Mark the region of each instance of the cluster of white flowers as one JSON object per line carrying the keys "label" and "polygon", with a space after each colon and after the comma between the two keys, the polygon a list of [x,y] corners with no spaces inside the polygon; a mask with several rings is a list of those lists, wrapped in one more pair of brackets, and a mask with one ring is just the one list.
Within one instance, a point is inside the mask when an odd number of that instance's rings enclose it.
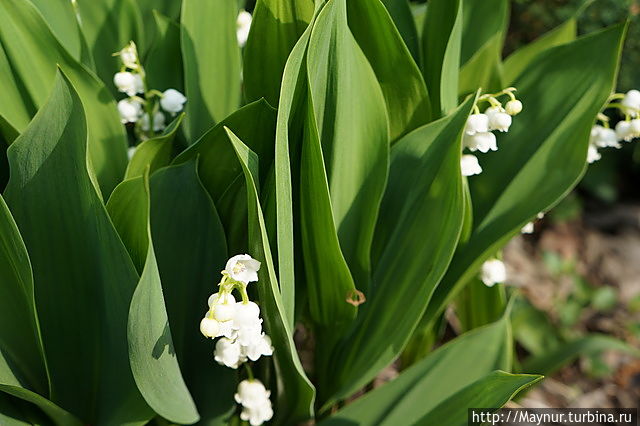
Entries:
{"label": "cluster of white flowers", "polygon": [[636,90],[632,90],[624,94],[614,94],[611,98],[612,100],[621,99],[621,103],[611,103],[606,106],[620,109],[625,116],[624,120],[619,121],[615,127],[615,130],[609,127],[609,118],[603,114],[598,114],[598,120],[603,123],[592,126],[587,156],[588,163],[593,163],[601,159],[601,155],[599,149],[612,147],[618,149],[622,147],[621,142],[629,142],[635,138],[640,137],[640,91]]}
{"label": "cluster of white flowers", "polygon": [[[200,331],[206,337],[214,339],[219,338],[215,345],[214,358],[219,364],[235,369],[249,360],[256,361],[262,356],[269,356],[273,354],[271,339],[263,331],[259,305],[249,300],[246,288],[249,283],[258,281],[260,262],[246,254],[230,257],[222,273],[222,278],[219,284],[219,291],[211,295],[208,300],[209,308],[200,324]],[[236,399],[243,407],[241,418],[249,421],[253,425],[258,425],[270,419],[273,413],[269,399],[269,393],[259,381],[251,379],[240,383]],[[242,300],[237,302],[232,293],[235,288],[240,292]]]}
{"label": "cluster of white flowers", "polygon": [[501,260],[495,259],[491,259],[484,262],[481,268],[480,275],[481,280],[487,287],[491,287],[498,283],[505,283],[507,276],[505,264]]}
{"label": "cluster of white flowers", "polygon": [[[122,63],[122,69],[114,75],[114,84],[119,91],[129,96],[119,101],[117,107],[123,124],[136,123],[136,132],[141,139],[146,139],[165,129],[165,115],[162,110],[174,116],[183,109],[186,98],[183,94],[174,89],[169,89],[163,92],[147,88],[145,71],[139,60],[135,42],[131,42],[115,55],[119,56]],[[159,97],[159,105],[154,99]]]}
{"label": "cluster of white flowers", "polygon": [[237,392],[234,396],[237,403],[242,405],[242,410],[240,416],[241,420],[247,421],[253,426],[257,426],[269,420],[273,417],[273,411],[269,397],[270,393],[259,380],[253,379],[244,380],[239,384]]}
{"label": "cluster of white flowers", "polygon": [[[486,153],[490,151],[497,151],[498,147],[496,137],[493,131],[508,132],[512,122],[512,117],[520,113],[523,107],[521,101],[517,100],[514,95],[515,88],[508,88],[498,93],[485,95],[479,98],[478,102],[485,101],[489,102],[490,106],[482,114],[477,106],[474,107],[475,111],[468,119],[466,125],[463,138],[463,146],[473,152],[478,151],[482,153]],[[461,168],[463,176],[470,176],[482,173],[482,169],[476,156],[471,154],[464,154],[461,159]],[[497,97],[503,95],[507,95],[511,98],[504,107]]]}
{"label": "cluster of white flowers", "polygon": [[252,21],[252,15],[245,10],[241,10],[237,17],[237,37],[238,43],[240,47],[244,47],[247,41]]}

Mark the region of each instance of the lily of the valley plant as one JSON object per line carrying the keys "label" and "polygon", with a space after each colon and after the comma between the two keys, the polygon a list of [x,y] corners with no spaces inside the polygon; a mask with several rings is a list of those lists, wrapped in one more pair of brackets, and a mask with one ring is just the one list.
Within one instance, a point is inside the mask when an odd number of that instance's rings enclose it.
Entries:
{"label": "lily of the valley plant", "polygon": [[[514,355],[521,310],[500,250],[514,235],[536,232],[537,222],[576,185],[590,162],[640,135],[640,92],[615,93],[614,83],[626,30],[624,22],[578,38],[574,19],[507,57],[501,56],[508,23],[509,0],[428,0],[427,7],[405,1],[357,0],[259,0],[254,4],[223,0],[72,1],[0,0],[0,303],[0,425],[75,425],[258,424],[466,425],[467,408],[498,408],[558,366],[545,360],[547,348],[533,347]],[[558,341],[566,362],[577,356],[570,341]],[[448,321],[458,336],[444,345],[442,333]],[[397,377],[385,384],[375,378],[391,366]]]}

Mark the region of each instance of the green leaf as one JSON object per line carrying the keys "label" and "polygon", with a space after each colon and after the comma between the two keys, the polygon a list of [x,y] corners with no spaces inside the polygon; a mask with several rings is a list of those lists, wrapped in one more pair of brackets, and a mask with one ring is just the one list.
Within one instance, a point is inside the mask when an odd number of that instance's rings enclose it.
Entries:
{"label": "green leaf", "polygon": [[72,2],[53,0],[29,0],[40,12],[59,42],[76,61],[81,62],[81,53],[82,47],[80,30]]}
{"label": "green leaf", "polygon": [[36,302],[44,347],[50,374],[52,401],[87,422],[98,425],[143,422],[152,415],[137,389],[130,371],[126,339],[126,326],[129,305],[137,278],[135,268],[111,223],[87,170],[87,124],[80,99],[67,80],[58,74],[52,95],[27,128],[8,150],[12,174],[4,196],[24,239],[32,264]]}
{"label": "green leaf", "polygon": [[112,222],[128,252],[138,272],[142,273],[146,262],[147,256],[149,239],[146,231],[148,212],[148,208],[142,176],[137,176],[139,177],[126,180],[122,182],[115,188],[108,201],[106,207]]}
{"label": "green leaf", "polygon": [[[361,425],[383,425],[414,424],[424,415],[462,389],[496,369],[509,369],[511,361],[511,343],[509,322],[507,316],[490,325],[470,332],[458,337],[430,354],[419,362],[401,373],[396,379],[366,394],[319,424],[323,425],[342,424],[351,421]],[[463,407],[474,407],[465,403]]]}
{"label": "green leaf", "polygon": [[236,2],[225,0],[183,0],[181,18],[181,42],[187,102],[186,107],[185,134],[189,143],[193,143],[217,122],[222,120],[238,108],[240,103],[241,63],[240,50],[236,35],[238,7]]}
{"label": "green leaf", "polygon": [[[172,88],[184,93],[184,84],[182,55],[180,43],[180,26],[170,19],[154,10],[153,15],[153,23],[148,25],[155,25],[155,36],[148,52],[144,59],[144,64],[149,87],[162,91]],[[179,4],[179,2],[174,2],[174,4]]]}
{"label": "green leaf", "polygon": [[[342,365],[341,370],[333,374],[337,378],[334,399],[343,399],[374,378],[377,373],[397,357],[417,325],[435,287],[444,273],[452,257],[462,227],[463,213],[462,179],[460,168],[461,135],[475,98],[470,98],[453,115],[417,129],[401,139],[392,149],[390,175],[377,227],[373,258],[375,267],[371,295],[360,309],[358,319],[351,332],[344,340],[338,357],[332,361],[332,365]],[[423,242],[429,237],[429,245]]]}
{"label": "green leaf", "polygon": [[475,92],[476,90],[480,89],[484,92],[495,93],[503,89],[502,76],[501,52],[503,47],[504,37],[503,33],[496,33],[465,65],[461,67],[460,71],[458,87],[459,93],[463,95]]}
{"label": "green leaf", "polygon": [[420,65],[420,42],[413,14],[407,0],[382,0],[382,2],[387,9],[392,19],[406,46],[409,50],[416,64]]}
{"label": "green leaf", "polygon": [[504,62],[504,78],[505,84],[510,85],[519,76],[531,66],[538,56],[545,51],[554,47],[574,41],[577,34],[577,23],[575,18],[571,18],[556,28],[550,31],[531,43],[524,46],[512,53]]}
{"label": "green leaf", "polygon": [[[619,25],[562,46],[556,47],[539,56],[535,61],[515,83],[519,96],[525,107],[524,111],[516,117],[509,133],[498,136],[499,151],[480,158],[483,173],[469,179],[473,202],[474,228],[468,242],[459,248],[445,277],[436,290],[426,313],[429,321],[435,319],[447,304],[478,270],[483,262],[519,231],[525,223],[542,211],[546,211],[575,186],[585,169],[590,130],[595,117],[613,89],[625,26]],[[588,74],[583,74],[583,69],[591,69]]]}
{"label": "green leaf", "polygon": [[[299,148],[298,144],[301,139],[307,100],[306,67],[305,58],[312,27],[310,25],[292,50],[284,69],[277,119],[276,132],[274,166],[275,206],[279,281],[286,321],[293,328],[296,295],[295,280],[294,227],[293,199],[298,197],[300,193],[299,189],[294,187],[298,180],[292,180],[292,175],[299,177]],[[302,259],[297,259],[300,265]],[[265,214],[269,214],[268,209]]]}
{"label": "green leaf", "polygon": [[263,165],[260,175],[265,179],[270,167],[269,158],[273,158],[273,140],[275,132],[275,111],[263,99],[245,106],[228,117],[210,130],[174,160],[175,165],[199,156],[199,176],[217,208],[224,227],[230,252],[237,253],[246,251],[246,198],[242,192],[242,170],[228,141],[224,127],[228,127],[245,140],[250,141],[252,149],[258,153]]}
{"label": "green leaf", "polygon": [[[303,225],[302,237],[317,248],[304,251],[307,280],[321,291],[341,284],[328,276],[329,259],[322,259],[326,252],[314,241],[323,234],[333,234],[334,230],[329,228],[329,223],[333,221],[344,257],[358,288],[366,289],[370,276],[370,250],[377,214],[387,178],[389,155],[389,134],[384,98],[375,74],[348,28],[346,0],[336,0],[325,5],[318,15],[312,31],[308,49],[307,64],[309,95],[309,117],[306,124],[309,142],[303,145],[301,173],[301,216],[309,225]],[[343,306],[336,310],[334,318],[322,314],[322,323],[329,324],[351,316],[354,308],[346,303],[347,294],[341,291],[340,300],[316,302],[324,308]],[[320,200],[320,193],[326,192],[326,187],[330,195],[330,204]],[[313,170],[305,167],[305,163],[315,163]],[[352,287],[341,279],[343,289]],[[329,206],[333,217],[327,217],[326,211]],[[335,249],[325,254],[336,256]]]}
{"label": "green leaf", "polygon": [[150,175],[158,169],[167,165],[170,163],[175,149],[174,141],[178,129],[185,114],[181,114],[164,130],[163,134],[154,138],[144,141],[136,147],[134,154],[129,163],[126,170],[125,179],[142,176],[148,166]]}
{"label": "green leaf", "polygon": [[251,29],[244,52],[244,65],[243,72],[245,93],[248,100],[252,101],[263,97],[272,105],[277,105],[280,91],[282,76],[287,59],[291,51],[311,20],[314,10],[314,0],[258,0],[254,9]]}
{"label": "green leaf", "polygon": [[455,302],[455,313],[460,323],[460,327],[464,332],[494,322],[504,315],[506,304],[506,293],[504,285],[495,285],[491,287],[486,286],[483,282],[478,279],[473,279],[458,296]]}
{"label": "green leaf", "polygon": [[423,61],[423,73],[431,99],[432,113],[436,118],[445,115],[457,106],[458,96],[458,78],[460,62],[463,14],[462,0],[430,0],[422,37]]}
{"label": "green leaf", "polygon": [[4,137],[9,139],[10,134],[8,134],[5,122],[11,129],[22,130],[27,126],[31,118],[35,113],[35,108],[30,97],[19,88],[20,81],[15,75],[4,47],[0,41],[0,75],[4,76],[0,80],[0,90],[3,94],[3,102],[0,102],[0,114],[3,124],[0,128],[0,132]]}
{"label": "green leaf", "polygon": [[274,359],[279,377],[278,381],[282,386],[278,393],[277,420],[282,424],[293,424],[312,417],[315,391],[313,386],[306,376],[299,359],[293,340],[293,331],[286,321],[278,286],[264,221],[255,184],[257,176],[255,172],[256,156],[231,130],[225,128],[242,169],[247,190],[249,252],[264,265],[259,272],[259,281],[257,288],[268,332],[274,344]]}
{"label": "green leaf", "polygon": [[217,364],[213,359],[214,342],[203,337],[199,331],[199,324],[207,309],[208,296],[217,291],[216,285],[218,272],[223,268],[228,257],[224,230],[212,201],[197,174],[195,158],[181,164],[160,169],[151,177],[151,231],[168,315],[172,330],[173,343],[183,375],[200,414],[202,424],[219,424],[235,407],[233,397],[237,384],[237,374],[233,370]]}
{"label": "green leaf", "polygon": [[597,334],[591,334],[570,341],[561,343],[555,347],[528,358],[522,363],[522,370],[542,374],[551,374],[580,356],[584,356],[611,350],[619,351],[636,357],[640,357],[640,350],[639,350],[620,340],[607,335]]}
{"label": "green leaf", "polygon": [[[425,83],[418,67],[380,0],[352,0],[347,2],[349,26],[355,38],[376,75],[386,101],[391,140],[395,140],[412,130],[430,121],[431,107]],[[396,78],[401,74],[403,78]],[[404,6],[408,7],[405,1]]]}
{"label": "green leaf", "polygon": [[131,41],[135,41],[140,51],[144,51],[145,43],[142,18],[136,0],[93,0],[89,1],[77,1],[77,6],[80,17],[80,25],[90,52],[94,59],[98,76],[115,96],[118,91],[113,83],[113,75],[121,69],[121,63],[118,57],[113,55]]}
{"label": "green leaf", "polygon": [[[28,0],[0,0],[0,37],[10,62],[35,105],[39,107],[43,105],[54,84],[57,63],[69,78],[80,97],[87,114],[90,163],[95,172],[103,194],[106,198],[124,175],[127,160],[125,134],[113,100],[101,82],[84,66],[75,61],[57,41],[40,14]],[[25,128],[15,127],[20,133]]]}
{"label": "green leaf", "polygon": [[2,338],[0,342],[0,349],[13,367],[28,385],[32,389],[43,394],[48,392],[49,384],[35,304],[32,273],[28,254],[16,224],[3,198],[0,195],[0,283],[0,334]]}
{"label": "green leaf", "polygon": [[[157,413],[172,422],[190,424],[199,420],[199,415],[182,375],[175,351],[161,284],[160,275],[152,243],[148,247],[146,262],[137,287],[133,295],[129,312],[128,327],[129,356],[132,372],[137,385],[148,404]],[[142,187],[147,203],[149,203],[148,182],[148,173],[142,179]],[[152,242],[150,224],[148,217],[145,226],[150,242]]]}
{"label": "green leaf", "polygon": [[417,425],[430,425],[436,423],[443,426],[466,426],[468,422],[468,408],[489,409],[501,407],[523,390],[540,381],[543,376],[531,375],[520,375],[510,374],[500,371],[496,371],[470,385],[436,407],[426,415],[416,422]]}

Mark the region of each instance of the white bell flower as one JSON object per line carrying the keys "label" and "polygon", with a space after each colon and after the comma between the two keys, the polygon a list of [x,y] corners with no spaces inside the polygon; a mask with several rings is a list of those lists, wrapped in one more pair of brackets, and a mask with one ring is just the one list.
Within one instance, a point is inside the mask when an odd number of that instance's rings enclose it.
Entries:
{"label": "white bell flower", "polygon": [[491,107],[486,110],[485,113],[489,118],[489,130],[497,130],[503,132],[507,132],[512,124],[512,119],[511,115],[507,114],[503,108],[499,107]]}
{"label": "white bell flower", "polygon": [[496,259],[485,261],[481,268],[481,274],[480,272],[481,279],[486,286],[491,287],[497,283],[503,283],[506,279],[506,269],[505,265],[501,260]]}
{"label": "white bell flower", "polygon": [[247,345],[242,347],[243,353],[246,357],[252,361],[256,361],[262,356],[271,356],[273,353],[273,349],[270,337],[263,333],[262,333],[259,338],[254,339]]}
{"label": "white bell flower", "polygon": [[600,125],[596,125],[592,127],[590,139],[590,144],[598,148],[611,147],[620,148],[620,145],[615,130],[608,128],[606,128]]}
{"label": "white bell flower", "polygon": [[465,134],[463,138],[463,143],[471,152],[479,151],[483,153],[487,153],[489,151],[498,151],[496,136],[490,132],[478,132],[472,135]]}
{"label": "white bell flower", "polygon": [[237,369],[241,363],[246,362],[246,357],[243,356],[240,344],[236,341],[223,337],[218,340],[215,347],[214,356],[215,361],[230,368]]}
{"label": "white bell flower", "polygon": [[245,10],[239,12],[237,19],[237,40],[240,47],[244,47],[247,41],[249,34],[252,21],[252,15]]}
{"label": "white bell flower", "polygon": [[218,333],[216,337],[224,337],[228,339],[234,340],[236,339],[238,335],[237,330],[234,329],[233,325],[233,321],[225,321],[219,323],[219,329]]}
{"label": "white bell flower", "polygon": [[118,102],[117,107],[123,124],[135,122],[139,119],[142,112],[142,108],[141,104],[138,100],[130,98],[122,100]]}
{"label": "white bell flower", "polygon": [[489,131],[489,117],[485,114],[473,114],[469,116],[466,124],[465,133],[468,135],[474,135],[477,133],[483,133]]}
{"label": "white bell flower", "polygon": [[239,328],[235,327],[234,328],[236,332],[237,340],[241,346],[246,347],[252,346],[258,344],[262,338],[262,319],[259,319],[258,321],[250,325],[244,326]]}
{"label": "white bell flower", "polygon": [[236,303],[226,300],[228,301],[218,301],[218,303],[214,303],[211,308],[214,318],[221,322],[225,322],[233,320],[235,316]]}
{"label": "white bell flower", "polygon": [[132,159],[135,153],[136,149],[136,147],[129,147],[127,151],[127,154],[129,161]]}
{"label": "white bell flower", "polygon": [[243,254],[234,256],[228,260],[225,267],[225,271],[228,272],[232,279],[247,284],[250,282],[258,281],[258,277],[257,273],[260,268],[261,263],[250,256],[251,255]]}
{"label": "white bell flower", "polygon": [[139,93],[144,93],[144,84],[141,75],[136,73],[136,74],[129,72],[119,72],[114,75],[114,83],[118,91],[125,93],[129,96],[133,96]]}
{"label": "white bell flower", "polygon": [[207,315],[201,320],[200,327],[201,332],[205,337],[214,338],[218,336],[219,328],[219,322],[214,319],[209,317],[207,312]]}
{"label": "white bell flower", "polygon": [[601,155],[598,151],[596,147],[592,145],[589,145],[587,155],[587,161],[590,165],[591,164],[601,159]]}
{"label": "white bell flower", "polygon": [[233,321],[234,321],[234,327],[237,329],[245,327],[250,327],[255,325],[261,319],[259,318],[260,312],[260,307],[254,302],[250,301],[246,303],[242,302],[237,302],[235,305],[235,309]]}
{"label": "white bell flower", "polygon": [[523,109],[523,105],[521,101],[517,100],[511,100],[505,105],[505,110],[508,115],[514,116],[520,113]]}
{"label": "white bell flower", "polygon": [[118,54],[123,63],[126,67],[134,70],[139,68],[138,62],[138,58],[137,49],[134,42],[130,42],[127,46],[122,49]]}
{"label": "white bell flower", "polygon": [[640,91],[634,89],[627,92],[621,103],[624,107],[628,108],[627,113],[633,117],[637,115],[638,110],[640,110]]}
{"label": "white bell flower", "polygon": [[174,89],[167,89],[163,94],[160,100],[160,104],[163,109],[172,115],[176,114],[182,110],[187,99],[183,94],[178,91]]}
{"label": "white bell flower", "polygon": [[480,167],[477,157],[473,155],[468,154],[461,157],[461,170],[463,176],[470,176],[480,174],[482,171],[481,165]]}
{"label": "white bell flower", "polygon": [[633,139],[633,134],[631,124],[631,122],[627,121],[621,121],[617,123],[615,130],[616,135],[619,140],[630,141]]}
{"label": "white bell flower", "polygon": [[241,413],[241,420],[248,421],[253,426],[257,426],[271,419],[273,415],[273,411],[271,406],[270,397],[270,393],[259,380],[252,379],[248,380],[243,380],[238,386],[237,392],[234,396],[235,401],[242,405],[243,409]]}
{"label": "white bell flower", "polygon": [[[153,128],[154,132],[159,132],[165,129],[166,126],[165,121],[165,115],[160,111],[156,111],[154,114]],[[149,114],[143,114],[140,120],[140,126],[142,130],[146,132],[150,130],[150,125]]]}

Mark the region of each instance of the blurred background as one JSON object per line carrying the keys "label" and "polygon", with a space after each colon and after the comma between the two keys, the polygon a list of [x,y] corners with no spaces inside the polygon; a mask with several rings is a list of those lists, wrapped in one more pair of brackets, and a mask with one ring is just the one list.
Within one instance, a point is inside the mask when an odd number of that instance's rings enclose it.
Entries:
{"label": "blurred background", "polygon": [[[575,191],[537,223],[535,234],[516,237],[504,251],[511,283],[522,288],[525,298],[520,302],[534,313],[544,313],[547,319],[536,322],[536,331],[524,325],[515,328],[522,342],[544,340],[546,345],[553,345],[556,339],[572,339],[592,333],[601,333],[615,337],[635,347],[640,347],[640,144],[636,142],[624,144],[622,149],[607,149],[602,151],[602,160],[589,166],[584,178]],[[618,80],[618,93],[640,88],[640,0],[512,0],[511,20],[505,54],[534,39],[578,13],[578,27],[581,35],[624,20],[629,16],[631,20]],[[640,362],[617,351],[592,351],[585,346],[584,355],[560,369],[517,403],[525,406],[538,407],[640,407]],[[620,118],[614,113],[611,117],[613,126]]]}

